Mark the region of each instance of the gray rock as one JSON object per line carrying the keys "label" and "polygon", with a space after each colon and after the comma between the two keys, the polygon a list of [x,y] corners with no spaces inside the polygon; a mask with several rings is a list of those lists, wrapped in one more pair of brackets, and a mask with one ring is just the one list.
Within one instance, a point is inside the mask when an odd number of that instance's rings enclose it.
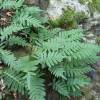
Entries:
{"label": "gray rock", "polygon": [[69,6],[74,9],[75,9],[76,12],[81,12],[81,11],[88,15],[89,16],[90,16],[88,12],[89,12],[88,6],[86,5],[84,5],[80,4],[78,0],[50,0],[50,2],[47,10],[48,14],[51,19],[56,19],[60,17],[62,15],[63,11],[62,9],[67,8]]}

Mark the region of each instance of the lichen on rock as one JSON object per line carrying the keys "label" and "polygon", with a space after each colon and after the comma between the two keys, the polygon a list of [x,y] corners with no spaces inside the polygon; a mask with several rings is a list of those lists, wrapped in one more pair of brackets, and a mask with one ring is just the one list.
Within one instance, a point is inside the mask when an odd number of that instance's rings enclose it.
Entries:
{"label": "lichen on rock", "polygon": [[55,19],[59,18],[62,14],[63,13],[63,9],[67,8],[68,6],[72,8],[77,12],[83,12],[87,15],[89,16],[89,10],[87,6],[87,5],[80,4],[78,0],[50,0],[49,7],[48,5],[47,12],[48,14],[51,19]]}

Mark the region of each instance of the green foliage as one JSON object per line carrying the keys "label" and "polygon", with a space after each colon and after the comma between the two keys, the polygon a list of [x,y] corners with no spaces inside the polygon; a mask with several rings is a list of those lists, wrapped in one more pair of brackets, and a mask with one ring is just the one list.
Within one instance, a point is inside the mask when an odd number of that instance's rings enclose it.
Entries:
{"label": "green foliage", "polygon": [[56,63],[57,65],[59,61],[60,63],[63,59],[64,58],[62,54],[57,52],[52,52],[54,51],[50,52],[52,51],[47,52],[49,53],[43,52],[38,53],[41,55],[39,55],[37,54],[38,57],[37,58],[40,63],[44,63],[48,66],[50,67],[55,65]]}
{"label": "green foliage", "polygon": [[65,96],[68,96],[68,92],[67,87],[65,83],[66,82],[61,82],[60,80],[53,83],[53,89],[55,89],[57,91],[59,91],[57,92]]}
{"label": "green foliage", "polygon": [[66,7],[63,11],[63,13],[60,17],[60,18],[53,20],[48,21],[50,22],[50,26],[51,25],[54,27],[60,27],[58,26],[65,28],[70,28],[68,29],[72,28],[70,29],[75,28],[76,28],[78,24],[84,20],[85,19],[89,17],[83,12],[75,12],[75,10],[69,7],[67,9]]}
{"label": "green foliage", "polygon": [[16,9],[21,7],[24,2],[24,0],[14,0],[16,1],[12,0],[2,0],[1,3],[2,1],[0,8],[7,9]]}
{"label": "green foliage", "polygon": [[22,38],[17,36],[10,36],[8,40],[9,45],[16,45],[23,46],[23,47],[28,45],[28,43],[26,42],[27,41]]}
{"label": "green foliage", "polygon": [[7,86],[11,91],[15,91],[16,92],[17,91],[21,93],[24,93],[24,86],[22,78],[23,78],[23,74],[21,73],[19,73],[15,71],[10,69],[11,70],[6,70],[3,74],[5,75],[3,76],[5,81],[5,84],[7,84]]}
{"label": "green foliage", "polygon": [[5,27],[7,28],[0,29],[1,40],[4,41],[2,40],[9,38],[7,37],[13,33],[13,32],[17,32],[23,29],[24,28],[20,25],[18,25],[14,24],[14,26],[12,23],[12,25]]}
{"label": "green foliage", "polygon": [[9,66],[13,66],[13,64],[14,64],[16,59],[12,53],[10,51],[6,50],[0,49],[0,59],[1,61]]}
{"label": "green foliage", "polygon": [[79,2],[83,4],[87,4],[91,12],[92,14],[93,12],[94,11],[100,11],[100,5],[99,7],[100,3],[100,0],[79,0]]}
{"label": "green foliage", "polygon": [[45,92],[44,83],[44,79],[40,78],[36,76],[31,75],[29,72],[25,77],[26,77],[27,81],[28,88],[30,97],[30,100],[44,100]]}
{"label": "green foliage", "polygon": [[[97,46],[92,44],[84,43],[82,41],[83,34],[83,30],[79,29],[74,29],[67,31],[59,28],[51,29],[46,28],[43,25],[45,21],[41,16],[43,12],[43,11],[36,7],[32,7],[25,5],[23,0],[19,0],[15,1],[11,0],[4,0],[1,5],[1,11],[5,9],[11,9],[11,13],[13,10],[13,15],[11,16],[11,20],[10,24],[6,27],[0,28],[0,60],[2,64],[2,72],[1,77],[4,81],[4,83],[9,91],[23,94],[27,96],[31,100],[45,100],[46,95],[46,91],[50,88],[52,89],[49,91],[55,91],[58,95],[65,96],[63,97],[68,96],[78,95],[82,92],[80,92],[80,88],[85,86],[89,84],[90,80],[85,74],[89,72],[94,70],[88,65],[93,63],[100,58],[96,56],[96,53],[100,51],[100,48]],[[27,51],[26,56],[22,55],[15,57],[15,53],[21,48],[23,51],[21,52],[23,52]]]}
{"label": "green foliage", "polygon": [[96,42],[99,44],[100,44],[100,36],[96,38]]}

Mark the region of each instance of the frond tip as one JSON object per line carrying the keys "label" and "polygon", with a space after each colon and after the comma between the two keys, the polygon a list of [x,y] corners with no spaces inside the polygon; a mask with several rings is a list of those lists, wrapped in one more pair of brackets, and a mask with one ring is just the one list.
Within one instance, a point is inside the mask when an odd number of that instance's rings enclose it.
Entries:
{"label": "frond tip", "polygon": [[23,74],[17,72],[11,69],[10,70],[6,70],[4,73],[3,77],[5,81],[5,84],[8,86],[6,87],[12,91],[18,92],[17,91],[23,94],[24,94],[25,88],[22,80]]}
{"label": "frond tip", "polygon": [[44,81],[43,79],[38,77],[34,75],[27,74],[27,76],[26,74],[28,88],[30,97],[28,97],[32,100],[45,100],[45,97],[46,93],[45,95]]}

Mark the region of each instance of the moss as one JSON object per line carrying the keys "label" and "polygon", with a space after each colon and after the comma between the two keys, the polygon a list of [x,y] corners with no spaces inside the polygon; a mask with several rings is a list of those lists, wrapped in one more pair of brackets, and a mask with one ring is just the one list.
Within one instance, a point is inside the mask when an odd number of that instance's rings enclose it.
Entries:
{"label": "moss", "polygon": [[82,4],[86,4],[86,2],[88,2],[88,6],[91,12],[97,11],[100,12],[100,0],[80,0],[78,1]]}
{"label": "moss", "polygon": [[96,38],[96,42],[99,44],[100,44],[100,36]]}
{"label": "moss", "polygon": [[54,27],[68,28],[68,29],[72,28],[76,28],[78,24],[86,18],[87,18],[87,17],[84,12],[75,12],[75,10],[71,8],[68,7],[67,9],[63,9],[63,13],[58,19],[54,20],[49,20],[49,24]]}

